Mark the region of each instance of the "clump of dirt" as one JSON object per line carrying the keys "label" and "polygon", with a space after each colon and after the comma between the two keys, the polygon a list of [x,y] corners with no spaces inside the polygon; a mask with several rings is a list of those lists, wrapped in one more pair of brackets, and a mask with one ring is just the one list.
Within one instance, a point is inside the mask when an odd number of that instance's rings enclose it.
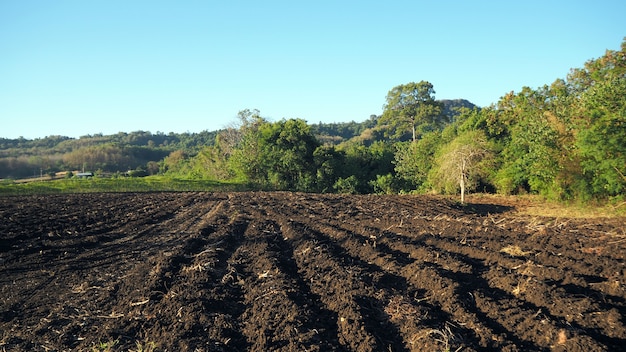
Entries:
{"label": "clump of dirt", "polygon": [[626,341],[626,284],[624,219],[576,219],[533,217],[520,214],[513,203],[458,204],[435,196],[358,196],[252,192],[248,193],[147,193],[4,197],[0,199],[0,350],[15,351],[112,350],[271,351],[471,351],[494,350],[517,351],[612,351],[622,349]]}

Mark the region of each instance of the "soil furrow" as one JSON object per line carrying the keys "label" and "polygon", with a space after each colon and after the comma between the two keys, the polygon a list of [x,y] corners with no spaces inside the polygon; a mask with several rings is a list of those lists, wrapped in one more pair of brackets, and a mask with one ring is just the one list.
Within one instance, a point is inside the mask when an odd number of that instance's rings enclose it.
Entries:
{"label": "soil furrow", "polygon": [[247,351],[480,351],[484,350],[589,351],[621,350],[626,342],[626,246],[623,229],[624,219],[556,219],[518,215],[513,198],[500,202],[461,205],[437,196],[359,196],[269,192],[217,193],[175,193],[83,194],[0,198],[0,351],[132,350]]}
{"label": "soil furrow", "polygon": [[[374,272],[383,272],[395,286],[402,282],[401,287],[389,287],[388,292],[403,291],[406,296],[403,303],[405,311],[424,311],[428,307],[427,315],[436,316],[436,325],[430,326],[413,327],[416,321],[399,320],[400,329],[412,331],[412,335],[404,337],[408,346],[413,346],[419,339],[419,347],[431,343],[430,348],[461,347],[465,344],[476,344],[479,339],[472,330],[462,327],[468,324],[468,318],[472,318],[473,326],[476,330],[489,332],[489,329],[477,323],[478,319],[474,317],[460,305],[446,301],[466,300],[455,295],[459,286],[456,281],[441,276],[437,271],[432,269],[436,265],[423,262],[424,256],[412,256],[411,251],[391,249],[386,243],[373,239],[371,234],[366,236],[358,233],[343,230],[333,226],[318,223],[310,225],[332,238],[332,242],[339,244],[344,251],[353,257],[375,267]],[[442,260],[450,265],[449,256],[444,252],[433,252],[432,261]],[[439,343],[441,332],[445,332],[446,344]],[[422,248],[418,243],[416,249]],[[412,258],[420,258],[419,262]],[[408,323],[410,329],[405,327]]]}
{"label": "soil furrow", "polygon": [[[328,234],[348,252],[355,256],[378,266],[381,270],[399,274],[402,267],[413,263],[411,257],[404,252],[393,250],[383,243],[377,243],[378,239],[375,235],[363,235],[334,226],[317,223],[307,224],[322,233]],[[432,264],[436,271],[424,276],[431,278],[439,278],[440,284],[435,283],[431,288],[429,293],[434,296],[443,291],[452,294],[459,291],[470,294],[472,293],[461,289],[454,283],[468,281],[474,276],[470,274],[468,280],[463,280],[460,275],[465,273],[460,273]],[[507,328],[517,328],[520,335],[531,326],[540,330],[548,328],[552,331],[558,331],[558,327],[554,326],[550,328],[545,326],[538,327],[536,323],[528,323],[519,328],[519,324]],[[516,338],[512,338],[513,343],[523,348],[540,348],[532,342]],[[472,314],[454,304],[450,310],[459,316],[467,317]],[[451,258],[446,251],[439,248],[433,248],[437,253],[437,260],[440,252],[445,257],[441,260],[449,265]],[[528,302],[520,301],[521,306],[532,306]],[[532,312],[541,311],[536,307],[531,307]],[[524,316],[532,316],[532,314],[520,313]],[[535,331],[532,335],[537,335],[540,331]],[[542,325],[550,324],[543,320]],[[545,341],[544,345],[554,341]],[[415,267],[410,272],[416,272]],[[422,285],[425,280],[419,280]],[[510,301],[516,298],[509,297]],[[445,306],[446,302],[440,302]],[[557,320],[553,318],[547,321]]]}
{"label": "soil furrow", "polygon": [[[288,238],[282,231],[281,225],[271,220],[267,225],[267,229],[263,230],[267,244],[267,253],[271,253],[271,265],[281,277],[279,287],[284,284],[287,288],[285,296],[297,306],[299,328],[295,328],[307,338],[302,341],[309,343],[303,349],[309,351],[323,351],[344,350],[339,347],[337,322],[338,318],[336,313],[326,308],[321,302],[321,297],[313,292],[309,284],[300,273],[295,258],[293,238]],[[273,269],[258,268],[262,272],[260,276],[265,276],[266,271],[270,276]]]}

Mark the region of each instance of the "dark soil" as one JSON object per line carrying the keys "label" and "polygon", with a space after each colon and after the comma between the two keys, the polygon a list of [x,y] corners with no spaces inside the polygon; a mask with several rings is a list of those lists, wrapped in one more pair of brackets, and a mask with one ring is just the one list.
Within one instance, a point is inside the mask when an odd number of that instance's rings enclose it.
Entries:
{"label": "dark soil", "polygon": [[350,196],[291,193],[152,193],[148,194],[88,194],[0,198],[0,351],[152,351],[605,351],[626,350],[626,238],[623,219],[580,220],[520,216],[513,204],[472,204],[463,207],[442,198],[422,196]]}

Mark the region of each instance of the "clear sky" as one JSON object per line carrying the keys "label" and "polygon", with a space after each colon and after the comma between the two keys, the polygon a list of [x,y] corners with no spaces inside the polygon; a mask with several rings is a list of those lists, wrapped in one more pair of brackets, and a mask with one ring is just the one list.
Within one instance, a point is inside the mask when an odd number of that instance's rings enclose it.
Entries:
{"label": "clear sky", "polygon": [[566,76],[571,68],[582,67],[586,61],[603,55],[606,49],[617,50],[626,34],[626,1],[547,1],[470,1],[466,0],[418,1],[294,1],[267,1],[49,0],[0,0],[0,138],[37,138],[51,135],[78,136],[99,133],[108,134],[141,130],[154,132],[196,132],[219,129],[234,121],[239,110],[256,108],[273,122],[285,118],[303,118],[310,123],[360,121],[381,113],[387,92],[396,85],[425,79],[434,85],[437,99],[465,98],[482,107],[495,103],[508,91],[518,91],[524,86],[536,88]]}

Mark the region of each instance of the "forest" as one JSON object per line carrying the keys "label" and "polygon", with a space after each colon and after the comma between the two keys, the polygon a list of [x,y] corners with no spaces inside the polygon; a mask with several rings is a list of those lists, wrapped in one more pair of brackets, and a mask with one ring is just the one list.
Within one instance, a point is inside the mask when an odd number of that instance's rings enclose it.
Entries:
{"label": "forest", "polygon": [[270,121],[257,110],[247,109],[239,112],[237,120],[228,127],[218,131],[182,134],[138,131],[107,136],[93,135],[77,138],[54,136],[33,140],[0,138],[0,178],[11,179],[54,174],[61,171],[89,170],[105,178],[134,171],[134,175],[159,175],[163,177],[241,182],[254,189],[329,193],[422,193],[461,194],[461,200],[466,192],[484,192],[504,194],[539,194],[549,199],[568,201],[614,200],[623,201],[626,187],[626,38],[619,51],[607,50],[601,57],[587,61],[583,67],[571,69],[566,77],[537,88],[523,87],[517,92],[504,93],[497,103],[484,107],[478,107],[466,100],[436,100],[434,84],[426,81],[411,82],[393,87],[381,101],[384,110],[380,116],[374,115],[362,122],[308,124],[305,120],[294,118]]}

